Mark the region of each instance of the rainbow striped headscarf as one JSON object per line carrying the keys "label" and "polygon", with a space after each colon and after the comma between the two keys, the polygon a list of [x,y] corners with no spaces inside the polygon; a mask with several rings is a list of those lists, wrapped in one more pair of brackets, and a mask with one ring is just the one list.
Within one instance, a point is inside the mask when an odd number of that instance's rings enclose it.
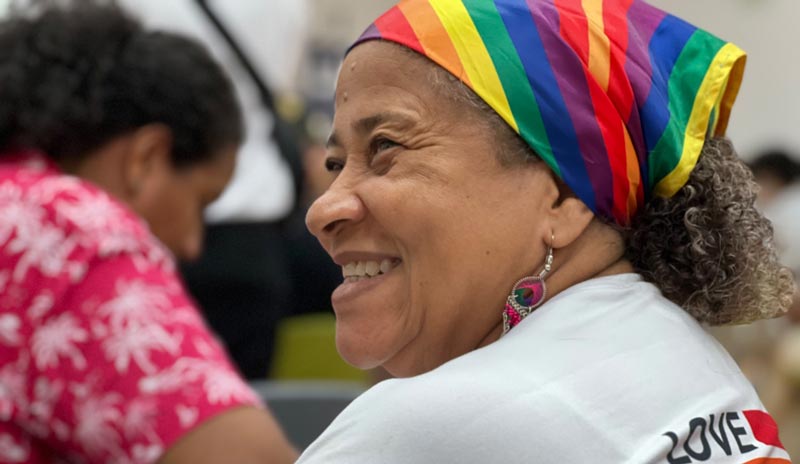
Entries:
{"label": "rainbow striped headscarf", "polygon": [[493,108],[535,151],[596,214],[626,225],[652,194],[670,198],[687,182],[708,135],[723,135],[742,77],[746,57],[741,49],[639,0],[403,0],[373,23],[353,46],[375,38],[394,42],[419,52],[457,77]]}

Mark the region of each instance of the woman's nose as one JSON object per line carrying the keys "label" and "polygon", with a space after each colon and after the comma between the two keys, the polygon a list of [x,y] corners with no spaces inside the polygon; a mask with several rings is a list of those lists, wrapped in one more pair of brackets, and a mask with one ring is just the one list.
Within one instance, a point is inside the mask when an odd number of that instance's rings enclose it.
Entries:
{"label": "woman's nose", "polygon": [[360,198],[349,186],[343,185],[341,177],[331,185],[329,189],[314,202],[309,209],[306,216],[306,224],[309,230],[326,248],[331,238],[335,236],[341,228],[351,223],[359,222],[365,216],[365,208]]}

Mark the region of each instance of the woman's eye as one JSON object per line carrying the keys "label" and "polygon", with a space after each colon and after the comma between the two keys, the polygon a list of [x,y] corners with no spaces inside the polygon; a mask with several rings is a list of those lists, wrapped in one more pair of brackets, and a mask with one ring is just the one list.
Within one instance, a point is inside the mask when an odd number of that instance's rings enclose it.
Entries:
{"label": "woman's eye", "polygon": [[341,171],[344,167],[344,162],[338,159],[333,158],[329,158],[325,160],[325,167],[328,172],[337,172]]}
{"label": "woman's eye", "polygon": [[373,141],[372,145],[373,153],[377,154],[385,150],[393,148],[399,145],[399,144],[389,139],[385,138],[378,138]]}

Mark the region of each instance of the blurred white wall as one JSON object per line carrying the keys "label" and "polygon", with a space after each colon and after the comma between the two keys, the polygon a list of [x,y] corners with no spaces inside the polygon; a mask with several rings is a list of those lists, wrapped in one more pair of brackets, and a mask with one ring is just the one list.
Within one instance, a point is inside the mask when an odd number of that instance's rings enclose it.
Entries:
{"label": "blurred white wall", "polygon": [[314,34],[339,47],[347,47],[381,14],[395,4],[396,0],[311,0],[313,12],[312,23],[312,30]]}
{"label": "blurred white wall", "polygon": [[740,46],[749,54],[744,81],[731,120],[728,133],[737,146],[742,157],[747,158],[764,148],[784,144],[800,153],[800,2],[796,0],[650,0],[651,3]]}

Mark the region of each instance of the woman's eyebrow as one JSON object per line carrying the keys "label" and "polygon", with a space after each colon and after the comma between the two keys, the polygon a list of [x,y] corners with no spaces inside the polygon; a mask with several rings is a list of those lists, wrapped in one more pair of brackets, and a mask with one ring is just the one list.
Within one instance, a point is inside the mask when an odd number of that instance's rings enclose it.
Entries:
{"label": "woman's eyebrow", "polygon": [[[404,113],[388,111],[372,115],[359,119],[352,123],[352,127],[354,131],[360,134],[366,134],[372,131],[381,124],[391,123],[402,128],[407,128],[416,125],[417,120],[411,116]],[[326,148],[336,148],[341,146],[337,132],[333,129],[326,142]]]}
{"label": "woman's eyebrow", "polygon": [[413,117],[404,113],[388,111],[365,117],[354,122],[352,126],[355,131],[359,133],[368,133],[375,129],[378,126],[385,123],[393,123],[402,127],[407,127],[415,125],[416,121]]}

